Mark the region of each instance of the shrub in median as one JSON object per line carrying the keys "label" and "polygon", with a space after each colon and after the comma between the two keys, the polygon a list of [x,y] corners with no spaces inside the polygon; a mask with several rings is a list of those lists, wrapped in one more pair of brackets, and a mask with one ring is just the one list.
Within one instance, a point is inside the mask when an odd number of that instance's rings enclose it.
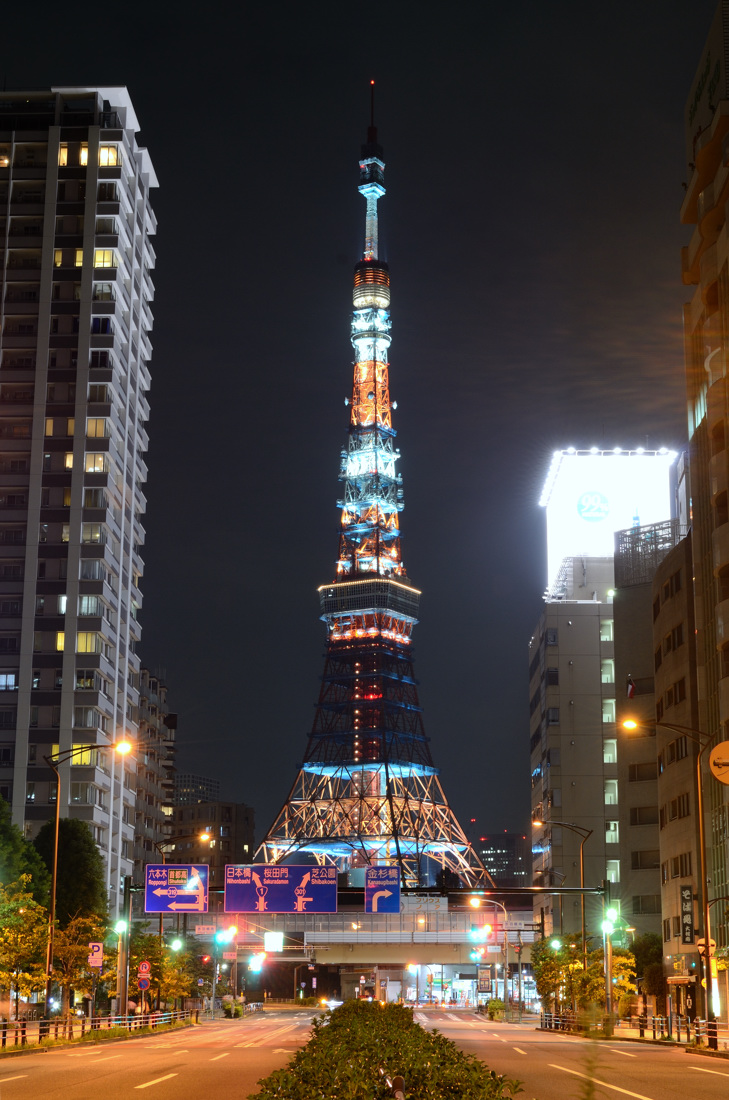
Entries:
{"label": "shrub in median", "polygon": [[312,1038],[287,1066],[259,1082],[261,1091],[252,1095],[258,1100],[314,1100],[336,1096],[338,1100],[384,1100],[393,1095],[380,1073],[381,1067],[391,1076],[398,1074],[404,1077],[406,1096],[426,1100],[490,1100],[514,1095],[521,1090],[519,1082],[496,1074],[472,1055],[463,1053],[452,1042],[436,1031],[429,1033],[414,1022],[412,1011],[400,1005],[354,1001],[346,1003],[314,1021]]}

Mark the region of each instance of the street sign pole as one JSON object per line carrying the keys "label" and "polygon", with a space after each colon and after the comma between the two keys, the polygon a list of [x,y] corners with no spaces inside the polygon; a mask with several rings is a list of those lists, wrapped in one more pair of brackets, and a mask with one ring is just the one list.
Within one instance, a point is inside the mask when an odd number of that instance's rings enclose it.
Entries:
{"label": "street sign pole", "polygon": [[124,881],[122,911],[122,919],[126,921],[126,927],[120,936],[119,944],[118,977],[117,990],[121,1015],[126,1015],[128,1006],[129,956],[129,943],[131,931],[131,908],[132,904],[131,883],[131,876],[126,875]]}

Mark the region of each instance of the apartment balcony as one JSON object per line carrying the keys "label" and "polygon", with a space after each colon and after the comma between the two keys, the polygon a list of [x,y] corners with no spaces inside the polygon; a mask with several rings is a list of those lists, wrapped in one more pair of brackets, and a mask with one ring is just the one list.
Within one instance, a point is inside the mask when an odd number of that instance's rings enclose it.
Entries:
{"label": "apartment balcony", "polygon": [[722,648],[729,640],[729,599],[720,602],[716,608],[716,633],[717,647]]}
{"label": "apartment balcony", "polygon": [[709,469],[711,493],[712,498],[715,498],[718,494],[727,490],[727,454],[725,449],[712,456],[709,463]]}
{"label": "apartment balcony", "polygon": [[718,686],[719,688],[719,719],[721,723],[729,720],[729,677],[724,677],[719,680]]}

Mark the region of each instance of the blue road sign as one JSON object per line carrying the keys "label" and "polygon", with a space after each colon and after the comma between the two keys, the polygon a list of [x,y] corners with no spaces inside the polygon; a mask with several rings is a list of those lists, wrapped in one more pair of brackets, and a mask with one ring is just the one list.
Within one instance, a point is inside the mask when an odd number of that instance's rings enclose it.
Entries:
{"label": "blue road sign", "polygon": [[141,991],[145,991],[149,989],[151,983],[149,978],[144,976],[138,978],[138,987]]}
{"label": "blue road sign", "polygon": [[145,886],[145,913],[208,913],[208,875],[209,869],[207,865],[183,865],[167,864],[157,865],[147,864]]}
{"label": "blue road sign", "polygon": [[225,865],[224,910],[229,913],[279,912],[284,913],[333,913],[337,911],[337,867],[332,865],[322,866],[260,864],[256,865]]}
{"label": "blue road sign", "polygon": [[372,913],[400,913],[400,870],[399,865],[393,866],[378,866],[366,868],[365,889],[365,912]]}

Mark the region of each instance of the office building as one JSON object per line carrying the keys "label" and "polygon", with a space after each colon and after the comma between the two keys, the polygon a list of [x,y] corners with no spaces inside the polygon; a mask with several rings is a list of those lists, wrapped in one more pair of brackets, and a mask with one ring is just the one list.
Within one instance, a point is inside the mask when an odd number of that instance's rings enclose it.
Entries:
{"label": "office building", "polygon": [[179,772],[174,776],[173,785],[173,803],[174,807],[194,805],[200,803],[217,802],[220,798],[220,784],[219,780],[186,772]]}
{"label": "office building", "polygon": [[158,852],[154,846],[172,835],[173,793],[175,770],[175,738],[177,726],[177,715],[169,712],[167,701],[167,687],[160,677],[143,667],[140,672],[138,734],[138,750],[136,754],[136,793],[134,864],[134,880],[139,883],[144,882],[144,864],[157,862]]}
{"label": "office building", "polygon": [[[579,888],[584,868],[584,886],[595,887],[608,880],[621,910],[621,921],[646,931],[661,928],[656,840],[652,842],[654,880],[650,889],[628,875],[624,890],[621,881],[633,859],[621,814],[631,801],[628,790],[635,749],[623,756],[625,774],[621,784],[617,724],[617,695],[626,688],[618,677],[616,622],[632,597],[620,591],[621,611],[615,609],[615,531],[640,528],[668,518],[673,510],[669,473],[676,456],[667,450],[587,451],[568,450],[555,452],[541,501],[547,510],[548,579],[544,607],[529,646],[532,819],[532,872],[535,885]],[[535,900],[534,919],[544,918],[546,932],[579,932],[583,918],[579,896],[548,895]],[[643,639],[635,638],[625,629],[627,660],[637,659],[637,650],[645,650],[644,660],[651,660],[653,649],[649,617]],[[590,896],[584,904],[587,934],[598,930],[602,903]],[[650,587],[642,598],[650,604]]]}
{"label": "office building", "polygon": [[88,750],[60,764],[60,813],[86,819],[104,857],[112,911],[118,908],[120,879],[133,869],[136,760],[112,752],[115,740],[138,738],[140,625],[146,434],[151,343],[154,253],[151,242],[156,228],[150,192],[158,185],[148,152],[137,143],[138,121],[126,88],[78,87],[0,94],[0,224],[5,246],[1,270],[0,429],[0,723],[3,738],[0,792],[11,803],[13,821],[31,837],[55,811],[56,779],[43,758],[84,745]]}
{"label": "office building", "polygon": [[[255,821],[254,810],[245,804],[221,801],[212,801],[178,806],[174,808],[171,824],[171,835],[179,839],[167,849],[167,862],[196,863],[201,862],[209,865],[209,887],[223,888],[224,883],[224,869],[226,864],[248,864],[253,862]],[[222,897],[215,892],[210,899],[211,911],[222,909]],[[200,839],[203,834],[208,836],[207,840]]]}

